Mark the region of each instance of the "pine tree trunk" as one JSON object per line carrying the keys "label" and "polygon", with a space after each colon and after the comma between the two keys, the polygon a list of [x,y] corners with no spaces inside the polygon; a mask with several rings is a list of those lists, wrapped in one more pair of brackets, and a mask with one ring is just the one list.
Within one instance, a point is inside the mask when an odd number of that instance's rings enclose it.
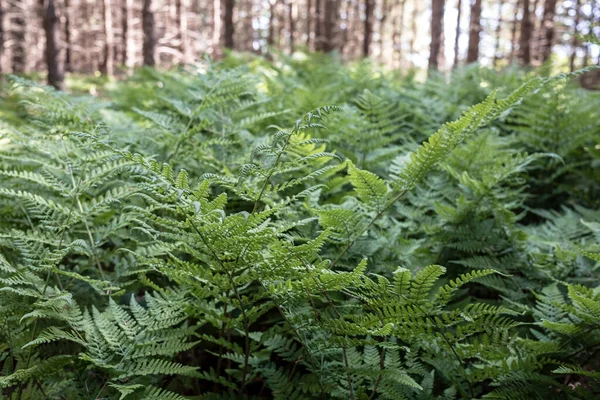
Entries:
{"label": "pine tree trunk", "polygon": [[142,25],[144,37],[143,44],[143,64],[147,66],[153,66],[156,64],[155,55],[156,40],[155,35],[155,19],[152,7],[152,0],[143,0],[142,17]]}
{"label": "pine tree trunk", "polygon": [[405,10],[406,0],[400,0],[399,8],[398,14],[394,17],[393,24],[394,28],[393,35],[393,48],[398,61],[398,66],[402,59],[402,36],[404,25],[404,14]]}
{"label": "pine tree trunk", "polygon": [[224,28],[224,46],[229,49],[234,49],[234,24],[233,17],[235,4],[235,0],[224,0],[224,18],[223,22]]}
{"label": "pine tree trunk", "polygon": [[481,20],[482,0],[472,0],[471,13],[469,27],[469,40],[466,63],[473,63],[478,61],[479,55],[480,34],[481,30]]}
{"label": "pine tree trunk", "polygon": [[365,58],[369,56],[370,48],[372,37],[373,28],[374,0],[365,0],[365,10],[364,33],[362,54]]}
{"label": "pine tree trunk", "polygon": [[454,46],[454,55],[453,68],[457,67],[459,63],[459,41],[461,32],[461,28],[460,24],[461,22],[462,6],[462,0],[457,0],[457,15],[456,26]]}
{"label": "pine tree trunk", "polygon": [[432,0],[432,13],[430,29],[431,35],[429,63],[429,69],[437,70],[439,69],[441,52],[443,39],[443,21],[445,4],[445,0]]}
{"label": "pine tree trunk", "polygon": [[48,84],[60,90],[63,88],[64,75],[59,58],[60,53],[59,42],[59,34],[58,25],[59,21],[57,16],[55,7],[54,0],[45,0],[43,22],[46,39],[45,56],[48,74],[47,78]]}
{"label": "pine tree trunk", "polygon": [[379,42],[380,46],[379,51],[379,60],[383,62],[385,44],[384,37],[385,39],[387,17],[391,13],[390,6],[388,3],[388,0],[383,0],[382,7],[382,13],[379,22]]}
{"label": "pine tree trunk", "polygon": [[64,66],[66,72],[73,72],[72,61],[72,53],[71,32],[71,28],[70,17],[71,11],[70,4],[70,0],[64,0],[64,8],[65,22],[64,26],[65,42],[65,61]]}
{"label": "pine tree trunk", "polygon": [[114,72],[114,61],[113,34],[112,19],[111,0],[103,0],[103,27],[105,43],[104,44],[104,56],[102,64],[102,72],[108,76],[112,76]]}
{"label": "pine tree trunk", "polygon": [[221,57],[222,53],[221,48],[222,19],[221,0],[213,0],[213,12],[212,41],[211,45],[213,58],[217,59]]}
{"label": "pine tree trunk", "polygon": [[295,24],[298,17],[298,12],[297,3],[293,0],[288,0],[289,25],[290,42],[290,54],[293,54],[295,51],[295,40],[297,32],[296,33],[296,28]]}
{"label": "pine tree trunk", "polygon": [[545,0],[542,22],[540,43],[540,47],[539,51],[542,62],[546,62],[550,57],[554,40],[555,31],[554,22],[556,11],[557,0]]}
{"label": "pine tree trunk", "polygon": [[132,0],[121,0],[121,21],[122,29],[121,60],[122,64],[127,67],[132,67],[134,63],[133,56],[132,57],[133,49],[133,43],[132,38],[130,32],[130,17],[132,6]]}
{"label": "pine tree trunk", "polygon": [[498,23],[496,27],[495,34],[494,58],[494,66],[498,65],[500,58],[500,48],[502,28],[503,21],[502,17],[502,13],[504,2],[504,0],[498,0]]}
{"label": "pine tree trunk", "polygon": [[576,0],[574,5],[575,11],[574,24],[573,28],[573,32],[571,40],[571,51],[569,63],[571,73],[575,70],[575,60],[579,43],[578,37],[579,33],[578,27],[580,20],[580,0]]}
{"label": "pine tree trunk", "polygon": [[178,29],[179,47],[182,62],[185,64],[189,62],[189,52],[187,31],[188,29],[187,16],[188,4],[188,0],[176,0],[175,4],[176,10],[176,16]]}
{"label": "pine tree trunk", "polygon": [[521,64],[527,66],[531,64],[531,41],[533,30],[533,24],[530,7],[530,0],[523,0],[523,15],[521,25],[521,32],[519,42],[519,57]]}
{"label": "pine tree trunk", "polygon": [[315,0],[315,28],[314,43],[314,47],[315,51],[322,51],[323,49],[322,24],[323,25],[321,9],[322,11],[322,0]]}
{"label": "pine tree trunk", "polygon": [[312,28],[312,15],[314,11],[313,8],[312,4],[312,0],[307,0],[307,4],[306,11],[307,11],[306,18],[306,46],[309,50],[310,49]]}
{"label": "pine tree trunk", "polygon": [[10,38],[13,44],[11,48],[11,69],[13,73],[22,73],[26,71],[27,55],[25,47],[26,29],[24,10],[15,3],[13,3],[13,7],[11,8],[12,20],[12,26]]}
{"label": "pine tree trunk", "polygon": [[338,5],[337,0],[325,0],[325,16],[324,35],[323,50],[326,52],[330,52],[334,50],[335,46],[335,35],[336,31],[335,28],[337,25],[338,9]]}
{"label": "pine tree trunk", "polygon": [[0,2],[0,73],[1,75],[4,71],[3,66],[4,66],[3,61],[4,63],[4,50],[5,46],[4,45],[5,40],[4,21],[4,8],[2,2]]}
{"label": "pine tree trunk", "polygon": [[519,11],[521,7],[522,0],[515,0],[514,13],[514,17],[512,22],[511,33],[511,46],[509,59],[510,63],[514,62],[517,44],[517,26],[519,22],[518,17]]}

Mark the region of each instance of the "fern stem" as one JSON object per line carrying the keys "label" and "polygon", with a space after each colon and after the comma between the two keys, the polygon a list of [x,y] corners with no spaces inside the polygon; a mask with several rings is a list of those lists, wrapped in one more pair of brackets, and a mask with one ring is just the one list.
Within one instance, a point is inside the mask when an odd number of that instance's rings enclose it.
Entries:
{"label": "fern stem", "polygon": [[217,255],[204,236],[191,219],[188,216],[187,220],[211,253],[213,257],[220,265],[223,271],[227,276],[231,286],[238,301],[243,320],[245,341],[244,362],[242,374],[242,392],[244,392],[246,385],[246,378],[248,366],[250,346],[249,339],[249,324],[245,309],[240,295],[230,270],[226,268],[222,260]]}

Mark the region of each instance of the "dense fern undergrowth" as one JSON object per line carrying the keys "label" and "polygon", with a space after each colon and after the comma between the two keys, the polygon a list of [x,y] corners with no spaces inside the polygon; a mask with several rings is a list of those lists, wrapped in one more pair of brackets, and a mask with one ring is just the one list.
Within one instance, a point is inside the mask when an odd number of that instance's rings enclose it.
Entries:
{"label": "dense fern undergrowth", "polygon": [[285,59],[275,64],[232,56],[222,62],[161,72],[144,68],[126,81],[107,85],[100,97],[60,93],[18,77],[7,78],[0,108],[0,397],[7,399],[436,399],[440,398],[549,399],[598,399],[600,388],[600,94],[579,89],[573,76],[553,76],[510,69],[500,72],[471,66],[454,72],[451,77],[432,76],[425,82],[381,72],[367,63],[344,66],[329,58]]}

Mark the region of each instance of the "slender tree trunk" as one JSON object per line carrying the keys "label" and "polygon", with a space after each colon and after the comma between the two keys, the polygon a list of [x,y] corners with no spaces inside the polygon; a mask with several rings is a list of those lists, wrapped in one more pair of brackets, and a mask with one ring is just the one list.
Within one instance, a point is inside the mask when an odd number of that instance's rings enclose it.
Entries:
{"label": "slender tree trunk", "polygon": [[513,63],[515,57],[517,45],[517,26],[519,22],[519,13],[521,6],[523,0],[515,0],[514,13],[514,18],[512,22],[511,31],[511,41],[510,58],[509,56],[510,63]]}
{"label": "slender tree trunk", "polygon": [[323,44],[322,29],[323,25],[322,16],[322,0],[315,0],[315,24],[314,47],[315,51],[323,51]]}
{"label": "slender tree trunk", "polygon": [[188,0],[176,0],[175,4],[176,10],[177,25],[178,27],[179,49],[181,53],[181,58],[183,63],[185,64],[189,62],[189,52],[187,31],[188,29],[187,15],[187,11],[189,7]]}
{"label": "slender tree trunk", "polygon": [[122,10],[121,14],[122,34],[122,46],[121,61],[123,65],[129,68],[133,66],[134,62],[133,57],[133,41],[130,32],[130,18],[132,6],[132,0],[122,0],[121,6]]}
{"label": "slender tree trunk", "polygon": [[405,10],[406,0],[400,0],[399,8],[398,14],[394,16],[393,24],[394,28],[393,35],[393,47],[395,55],[398,61],[398,66],[402,59],[402,36],[404,25],[404,14]]}
{"label": "slender tree trunk", "polygon": [[11,10],[12,18],[11,37],[13,44],[11,48],[11,69],[13,73],[22,73],[26,71],[27,55],[25,48],[26,26],[24,12],[24,10],[14,2]]}
{"label": "slender tree trunk", "polygon": [[234,23],[233,19],[235,3],[235,0],[224,0],[224,16],[223,20],[224,30],[224,44],[226,48],[230,49],[234,49]]}
{"label": "slender tree trunk", "polygon": [[471,13],[469,27],[469,40],[466,63],[473,63],[478,61],[479,55],[480,34],[481,30],[481,20],[482,0],[472,0]]}
{"label": "slender tree trunk", "polygon": [[542,22],[540,44],[540,48],[539,50],[542,62],[546,62],[550,57],[554,40],[555,31],[554,22],[557,0],[545,0],[544,9]]}
{"label": "slender tree trunk", "polygon": [[379,52],[379,57],[380,61],[383,61],[385,50],[385,42],[384,37],[385,39],[387,17],[391,13],[390,6],[387,0],[383,0],[382,7],[382,13],[379,22],[379,41],[380,45]]}
{"label": "slender tree trunk", "polygon": [[454,46],[454,55],[453,68],[457,67],[459,63],[459,42],[461,31],[461,24],[462,4],[462,0],[457,0],[457,15],[456,26]]}
{"label": "slender tree trunk", "polygon": [[306,11],[307,11],[306,18],[306,46],[309,50],[310,49],[312,28],[312,16],[314,11],[313,8],[312,0],[307,0],[307,4]]}
{"label": "slender tree trunk", "polygon": [[275,30],[276,12],[276,8],[278,1],[279,0],[269,0],[269,19],[268,32],[267,43],[269,47],[273,47],[275,40],[274,42]]}
{"label": "slender tree trunk", "polygon": [[65,61],[64,66],[66,72],[73,72],[72,61],[72,50],[71,29],[70,16],[71,12],[70,5],[70,0],[64,0],[64,23],[65,45]]}
{"label": "slender tree trunk", "polygon": [[4,8],[2,2],[0,2],[0,73],[1,75],[4,71],[4,48],[5,48],[4,44],[5,40],[4,21]]}
{"label": "slender tree trunk", "polygon": [[[418,32],[418,28],[417,21],[420,10],[419,3],[418,1],[413,1],[413,7],[411,17],[411,39],[409,43],[409,54],[411,58],[415,51],[416,40]],[[413,64],[414,66],[414,61]]]}
{"label": "slender tree trunk", "polygon": [[222,53],[221,48],[222,19],[221,0],[213,0],[213,15],[212,46],[212,50],[213,58],[217,59],[221,57]]}
{"label": "slender tree trunk", "polygon": [[372,40],[374,9],[375,7],[374,0],[365,0],[365,9],[364,32],[363,47],[362,52],[364,58],[369,56],[371,41]]}
{"label": "slender tree trunk", "polygon": [[519,58],[522,64],[523,65],[527,66],[531,64],[531,41],[533,30],[533,24],[531,16],[530,7],[530,0],[523,0],[523,14],[521,26],[521,31],[519,43]]}
{"label": "slender tree trunk", "polygon": [[55,7],[54,0],[45,0],[44,5],[44,9],[43,22],[46,39],[45,56],[48,74],[47,78],[48,84],[60,90],[63,88],[64,74],[59,58],[60,54],[59,41],[59,32],[58,27],[59,21]]}
{"label": "slender tree trunk", "polygon": [[334,50],[335,46],[335,36],[337,23],[338,13],[338,5],[337,0],[325,0],[325,14],[324,37],[323,50],[326,52],[330,52]]}
{"label": "slender tree trunk", "polygon": [[297,32],[296,31],[296,21],[298,17],[298,12],[297,3],[293,0],[288,0],[288,6],[289,26],[290,42],[289,40],[290,46],[290,54],[293,54],[295,51],[295,41]]}
{"label": "slender tree trunk", "polygon": [[431,35],[429,63],[429,69],[438,70],[439,68],[442,45],[443,37],[443,21],[445,4],[445,0],[432,0],[432,13],[430,29]]}
{"label": "slender tree trunk", "polygon": [[143,64],[147,66],[153,66],[156,64],[155,53],[156,53],[155,22],[154,12],[152,6],[152,0],[143,0],[142,17],[142,25],[144,37],[143,44]]}
{"label": "slender tree trunk", "polygon": [[502,17],[502,13],[504,2],[504,0],[498,0],[498,23],[496,27],[495,35],[494,58],[494,66],[497,66],[500,59],[500,50],[501,36],[503,20]]}
{"label": "slender tree trunk", "polygon": [[580,20],[580,0],[576,0],[574,6],[575,12],[573,32],[571,40],[571,51],[569,63],[571,73],[575,70],[575,61],[579,43],[578,37],[579,33],[579,29],[578,27]]}
{"label": "slender tree trunk", "polygon": [[105,43],[104,44],[104,52],[102,66],[102,72],[108,76],[112,76],[114,72],[114,65],[113,30],[112,23],[111,0],[103,0],[103,27]]}

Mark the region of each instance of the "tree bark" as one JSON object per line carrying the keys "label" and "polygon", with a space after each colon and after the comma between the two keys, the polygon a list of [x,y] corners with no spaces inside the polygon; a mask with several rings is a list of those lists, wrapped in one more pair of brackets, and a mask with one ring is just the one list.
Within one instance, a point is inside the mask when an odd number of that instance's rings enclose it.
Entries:
{"label": "tree bark", "polygon": [[187,31],[188,27],[187,18],[188,0],[176,0],[175,3],[176,11],[176,15],[178,30],[179,46],[179,50],[181,53],[181,59],[184,64],[189,63],[189,52]]}
{"label": "tree bark", "polygon": [[406,0],[400,0],[399,8],[398,14],[394,16],[393,23],[394,28],[393,35],[393,48],[395,53],[398,60],[398,65],[402,59],[402,36],[404,25],[404,14],[405,10]]}
{"label": "tree bark", "polygon": [[[413,7],[411,17],[411,39],[409,43],[409,55],[412,56],[415,50],[415,46],[418,29],[417,21],[420,10],[419,3],[418,1],[413,1]],[[414,61],[413,64],[414,66]]]}
{"label": "tree bark", "polygon": [[155,31],[155,19],[152,4],[152,0],[143,0],[142,17],[142,25],[144,37],[143,44],[143,64],[147,66],[153,66],[156,64],[155,53],[156,44]]}
{"label": "tree bark", "polygon": [[24,10],[14,2],[11,9],[12,21],[11,33],[10,37],[13,43],[11,50],[11,69],[13,73],[22,73],[26,71],[27,55],[25,48],[25,39],[26,25],[25,21]]}
{"label": "tree bark", "polygon": [[221,43],[222,23],[222,19],[221,0],[213,0],[213,22],[212,41],[211,45],[213,58],[220,58],[222,53],[221,50]]}
{"label": "tree bark", "polygon": [[504,2],[504,0],[498,0],[498,23],[496,27],[495,34],[494,59],[494,66],[497,66],[500,59],[500,47],[502,27],[503,21],[502,17],[502,13]]}
{"label": "tree bark", "polygon": [[268,30],[267,43],[269,47],[273,47],[275,41],[274,39],[275,33],[276,7],[279,0],[269,0],[269,21]]}
{"label": "tree bark", "polygon": [[293,0],[288,0],[289,25],[290,42],[290,54],[293,54],[295,51],[295,40],[297,32],[296,31],[296,21],[298,17],[298,12],[297,3]]}
{"label": "tree bark", "polygon": [[432,14],[430,28],[431,36],[429,60],[429,69],[438,70],[439,68],[443,37],[443,21],[445,4],[445,0],[432,0]]}
{"label": "tree bark", "polygon": [[544,4],[544,9],[542,21],[542,28],[540,44],[540,48],[539,50],[542,62],[546,62],[550,57],[554,40],[555,31],[554,20],[556,12],[556,8],[557,0],[546,0]]}
{"label": "tree bark", "polygon": [[108,76],[112,76],[114,72],[114,49],[113,45],[114,41],[113,34],[112,19],[111,0],[103,0],[103,28],[105,41],[104,46],[104,56],[102,64],[102,72]]}
{"label": "tree bark", "polygon": [[307,5],[306,9],[307,13],[306,16],[306,47],[310,49],[311,37],[312,29],[311,31],[312,25],[311,26],[312,21],[312,17],[313,11],[312,0],[307,0]]}
{"label": "tree bark", "polygon": [[59,42],[59,33],[58,26],[59,22],[55,7],[54,0],[45,0],[44,9],[43,22],[46,39],[45,57],[48,75],[47,80],[48,84],[60,90],[63,90],[64,74],[59,58],[60,53]]}
{"label": "tree bark", "polygon": [[575,69],[575,60],[579,43],[578,37],[579,33],[578,27],[580,20],[580,0],[576,0],[574,6],[575,12],[573,32],[571,40],[571,52],[569,62],[570,70],[572,73]]}
{"label": "tree bark", "polygon": [[365,58],[369,56],[371,41],[372,40],[374,9],[374,0],[365,0],[365,10],[364,31],[363,46],[362,53]]}
{"label": "tree bark", "polygon": [[132,5],[132,0],[122,0],[121,6],[122,10],[121,14],[122,34],[122,44],[121,61],[124,66],[129,67],[133,67],[133,41],[130,32],[130,17]]}
{"label": "tree bark", "polygon": [[523,13],[521,25],[521,32],[519,42],[519,58],[522,65],[529,66],[531,63],[531,41],[533,30],[533,22],[531,16],[530,4],[530,0],[523,0]]}
{"label": "tree bark", "polygon": [[315,51],[322,51],[323,49],[322,24],[323,26],[322,15],[322,0],[315,0],[315,28],[314,43],[314,47]]}
{"label": "tree bark", "polygon": [[224,16],[223,20],[224,30],[224,46],[229,49],[234,49],[234,26],[233,17],[235,4],[235,0],[224,0]]}
{"label": "tree bark", "polygon": [[473,63],[478,61],[479,55],[480,34],[481,30],[481,18],[482,0],[472,0],[470,21],[469,26],[469,40],[466,63]]}
{"label": "tree bark", "polygon": [[0,2],[0,73],[1,75],[4,71],[3,66],[4,66],[3,61],[4,63],[4,44],[5,40],[4,21],[4,10],[2,2]]}
{"label": "tree bark", "polygon": [[461,32],[461,28],[460,24],[461,22],[462,4],[462,0],[457,0],[457,15],[456,26],[454,46],[454,55],[453,68],[457,67],[459,63],[459,41]]}
{"label": "tree bark", "polygon": [[517,26],[519,22],[518,16],[521,5],[522,0],[515,0],[514,11],[514,17],[512,22],[511,31],[511,46],[509,59],[510,63],[514,62],[517,44]]}
{"label": "tree bark", "polygon": [[64,23],[65,45],[65,59],[64,68],[66,72],[73,72],[72,59],[72,52],[71,29],[70,16],[71,12],[70,5],[70,0],[64,0],[64,17],[65,15]]}
{"label": "tree bark", "polygon": [[330,52],[334,50],[335,46],[335,38],[337,22],[338,12],[338,4],[337,0],[325,0],[325,16],[324,35],[323,50],[326,52]]}

